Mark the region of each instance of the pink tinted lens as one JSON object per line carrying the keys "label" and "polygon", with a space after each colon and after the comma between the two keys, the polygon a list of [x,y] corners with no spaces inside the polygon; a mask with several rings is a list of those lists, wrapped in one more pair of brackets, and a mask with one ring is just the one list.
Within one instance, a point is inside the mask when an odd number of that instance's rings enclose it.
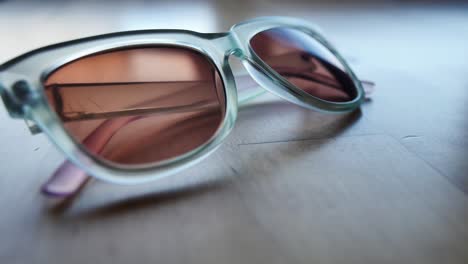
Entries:
{"label": "pink tinted lens", "polygon": [[265,63],[291,83],[302,90],[311,95],[327,101],[338,102],[345,102],[353,100],[357,94],[357,90],[350,76],[346,73],[345,68],[329,50],[311,36],[299,30],[284,28],[274,28],[256,34],[250,41],[251,48]]}
{"label": "pink tinted lens", "polygon": [[193,50],[177,47],[141,47],[107,52],[82,58],[65,65],[49,75],[44,84],[48,101],[62,121],[69,134],[89,152],[101,159],[119,165],[145,165],[176,157],[191,151],[207,142],[216,132],[222,122],[225,112],[225,94],[221,78],[215,66],[203,55]]}

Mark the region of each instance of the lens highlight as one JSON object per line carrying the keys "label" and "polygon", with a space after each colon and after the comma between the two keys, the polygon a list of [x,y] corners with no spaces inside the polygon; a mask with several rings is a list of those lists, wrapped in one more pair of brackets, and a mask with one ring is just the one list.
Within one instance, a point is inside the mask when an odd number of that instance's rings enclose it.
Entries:
{"label": "lens highlight", "polygon": [[250,41],[251,48],[258,57],[263,60],[266,64],[292,84],[299,88],[310,95],[317,97],[323,100],[334,102],[346,102],[351,101],[357,97],[357,90],[351,77],[346,73],[345,68],[337,59],[334,54],[311,36],[299,30],[287,28],[273,28],[256,34]]}

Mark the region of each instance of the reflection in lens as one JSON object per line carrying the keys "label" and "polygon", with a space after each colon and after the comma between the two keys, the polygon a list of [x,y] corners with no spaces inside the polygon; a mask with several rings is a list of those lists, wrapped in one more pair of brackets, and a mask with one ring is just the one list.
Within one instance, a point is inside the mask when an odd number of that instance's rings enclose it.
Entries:
{"label": "reflection in lens", "polygon": [[148,165],[152,163],[176,157],[191,151],[207,142],[217,132],[225,113],[225,96],[221,78],[215,66],[204,56],[197,52],[185,48],[160,46],[156,47],[134,48],[107,52],[82,58],[65,65],[49,75],[44,84],[48,102],[63,122],[65,128],[74,139],[82,144],[85,149],[99,158],[120,165]]}
{"label": "reflection in lens", "polygon": [[255,54],[274,70],[291,83],[309,94],[327,101],[338,102],[347,102],[353,100],[357,95],[357,90],[351,78],[345,71],[343,66],[329,50],[316,40],[305,33],[298,30],[285,28],[273,28],[256,34],[250,41],[251,47]]}

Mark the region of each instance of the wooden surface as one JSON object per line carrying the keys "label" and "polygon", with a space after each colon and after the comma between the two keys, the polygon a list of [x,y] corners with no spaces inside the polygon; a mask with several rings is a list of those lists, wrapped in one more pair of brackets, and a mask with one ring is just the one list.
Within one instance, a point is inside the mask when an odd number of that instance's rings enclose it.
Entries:
{"label": "wooden surface", "polygon": [[2,106],[0,116],[2,146],[0,150],[0,263],[324,263],[468,263],[468,8],[461,6],[400,5],[390,4],[352,7],[339,5],[325,6],[293,1],[219,3],[213,2],[157,3],[142,2],[106,4],[49,2],[41,7],[5,1],[0,3],[0,60],[5,60],[33,48],[59,41],[111,31],[144,28],[186,28],[205,32],[226,30],[230,25],[243,19],[260,15],[291,15],[317,22],[351,62],[359,75],[379,84],[373,100],[364,104],[361,112],[344,115],[328,115],[305,110],[268,95],[241,110],[236,127],[224,145],[214,154],[199,165],[168,179],[142,186],[125,187],[93,182],[74,200],[66,204],[58,204],[41,196],[38,191],[40,185],[64,158],[42,135],[32,137],[22,121],[9,119]]}

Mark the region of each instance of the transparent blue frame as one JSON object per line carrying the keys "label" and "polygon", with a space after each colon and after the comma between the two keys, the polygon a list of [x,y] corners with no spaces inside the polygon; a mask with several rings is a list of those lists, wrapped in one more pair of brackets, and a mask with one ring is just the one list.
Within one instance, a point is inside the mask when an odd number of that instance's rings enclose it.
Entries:
{"label": "transparent blue frame", "polygon": [[[149,30],[121,32],[80,39],[49,46],[27,53],[9,61],[0,66],[0,93],[7,109],[13,118],[25,118],[31,127],[44,132],[65,155],[70,161],[90,175],[104,181],[121,184],[134,184],[147,182],[171,175],[198,162],[214,151],[232,130],[237,116],[238,106],[238,97],[236,85],[228,60],[231,55],[239,58],[252,78],[263,88],[293,103],[309,109],[331,112],[342,112],[355,110],[363,101],[365,96],[362,84],[342,57],[336,50],[322,35],[315,25],[299,19],[283,17],[262,17],[234,25],[229,32],[207,34],[181,30]],[[195,149],[178,157],[156,163],[150,167],[142,167],[136,166],[124,168],[113,166],[97,159],[82,149],[65,130],[58,116],[50,107],[45,96],[43,82],[50,73],[67,63],[88,55],[117,49],[157,45],[170,45],[194,49],[209,58],[217,68],[224,84],[226,99],[226,114],[220,127],[209,141]],[[278,27],[286,27],[301,31],[311,36],[334,54],[342,64],[354,83],[357,90],[357,97],[350,102],[338,103],[325,101],[308,94],[290,83],[261,60],[252,50],[249,43],[251,38],[259,32]],[[245,99],[256,93],[252,93],[240,99]]]}

